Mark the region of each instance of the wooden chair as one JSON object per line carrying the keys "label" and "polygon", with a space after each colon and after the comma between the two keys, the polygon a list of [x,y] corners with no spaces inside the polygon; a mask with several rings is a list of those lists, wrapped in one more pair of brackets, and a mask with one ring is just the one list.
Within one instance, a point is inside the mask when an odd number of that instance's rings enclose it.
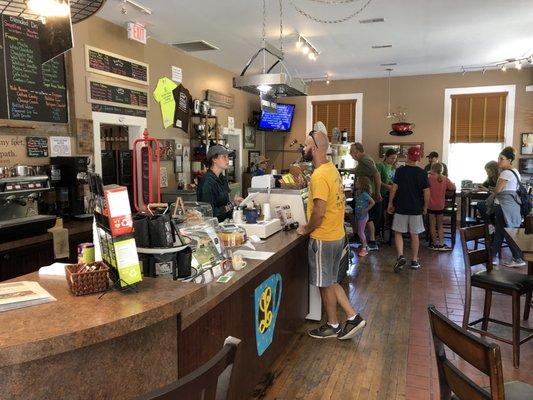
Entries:
{"label": "wooden chair", "polygon": [[[467,329],[509,344],[513,345],[513,363],[515,368],[519,368],[520,345],[533,338],[533,334],[529,334],[521,340],[520,334],[522,330],[528,333],[533,333],[532,329],[521,327],[520,318],[520,297],[531,292],[533,288],[533,277],[515,272],[494,269],[492,264],[491,243],[487,225],[479,225],[460,229],[461,238],[465,268],[465,300],[463,322],[463,328]],[[493,292],[512,296],[512,324],[490,318],[491,301]],[[472,322],[469,322],[471,303],[472,286],[480,288],[485,290],[485,297],[483,313],[483,317]],[[489,322],[505,326],[512,327],[512,340],[487,331]],[[479,249],[468,249],[468,242],[479,240],[484,238],[485,246]],[[471,267],[485,263],[486,268],[473,273]],[[526,303],[524,315],[529,312],[530,304]],[[481,322],[481,329],[474,327]]]}
{"label": "wooden chair", "polygon": [[[444,222],[443,221],[444,231],[444,238],[450,239],[451,243],[451,247],[454,248],[456,242],[457,222],[457,213],[456,194],[455,190],[447,190],[445,194],[445,206],[443,214]],[[450,219],[450,222],[446,221],[446,217]]]}
{"label": "wooden chair", "polygon": [[[428,311],[436,356],[441,400],[526,400],[533,399],[533,386],[523,382],[517,381],[503,383],[503,375],[500,349],[497,344],[488,342],[477,337],[455,324],[438,311],[430,304]],[[490,388],[483,388],[476,384],[447,359],[444,345],[446,347],[490,378]]]}
{"label": "wooden chair", "polygon": [[228,395],[233,366],[235,359],[238,346],[241,341],[238,339],[230,336],[225,340],[223,348],[211,359],[205,364],[194,371],[173,383],[145,394],[137,398],[137,400],[175,400],[179,399],[196,400],[226,400]]}

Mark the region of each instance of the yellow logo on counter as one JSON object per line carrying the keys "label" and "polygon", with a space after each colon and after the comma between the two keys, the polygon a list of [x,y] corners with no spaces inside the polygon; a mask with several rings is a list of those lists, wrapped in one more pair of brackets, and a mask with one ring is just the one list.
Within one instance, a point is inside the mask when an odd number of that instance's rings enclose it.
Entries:
{"label": "yellow logo on counter", "polygon": [[259,307],[263,317],[260,321],[259,326],[259,332],[264,333],[272,323],[273,313],[269,308],[272,298],[272,289],[268,285],[261,295],[260,303]]}

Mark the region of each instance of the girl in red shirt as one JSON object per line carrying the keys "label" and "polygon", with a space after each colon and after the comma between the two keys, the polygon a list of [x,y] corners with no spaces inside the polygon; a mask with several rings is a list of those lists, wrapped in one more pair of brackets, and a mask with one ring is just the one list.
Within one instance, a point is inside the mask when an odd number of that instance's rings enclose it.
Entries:
{"label": "girl in red shirt", "polygon": [[455,185],[447,177],[443,175],[443,164],[439,163],[436,163],[431,166],[431,171],[429,176],[430,196],[428,207],[428,215],[430,231],[432,242],[428,248],[432,250],[443,251],[451,251],[452,249],[448,246],[444,244],[443,213],[445,205],[445,194],[447,190],[455,190]]}

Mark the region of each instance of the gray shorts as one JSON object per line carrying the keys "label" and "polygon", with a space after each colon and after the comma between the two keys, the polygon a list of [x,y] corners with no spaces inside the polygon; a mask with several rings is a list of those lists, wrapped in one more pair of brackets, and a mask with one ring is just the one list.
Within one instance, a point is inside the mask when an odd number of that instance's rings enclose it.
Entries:
{"label": "gray shorts", "polygon": [[308,253],[310,273],[309,275],[310,283],[311,284],[318,287],[328,287],[338,282],[337,281],[340,263],[342,256],[345,240],[344,238],[336,241],[323,241],[310,238],[308,246]]}
{"label": "gray shorts", "polygon": [[404,233],[408,233],[419,234],[425,231],[424,223],[422,215],[407,215],[399,214],[395,213],[392,226],[392,229],[397,232]]}

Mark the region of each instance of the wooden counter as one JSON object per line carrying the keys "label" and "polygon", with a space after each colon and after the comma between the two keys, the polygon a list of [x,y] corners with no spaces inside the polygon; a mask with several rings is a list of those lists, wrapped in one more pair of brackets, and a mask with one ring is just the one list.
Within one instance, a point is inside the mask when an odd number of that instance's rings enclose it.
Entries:
{"label": "wooden counter", "polygon": [[39,277],[37,272],[10,281],[28,280],[37,281],[56,298],[56,302],[0,313],[0,383],[2,399],[93,399],[102,398],[127,399],[172,382],[177,378],[177,350],[179,315],[182,310],[201,300],[207,294],[205,285],[182,283],[156,278],[146,278],[138,286],[138,293],[111,291],[99,299],[99,294],[77,297],[70,294],[65,279],[61,277]]}
{"label": "wooden counter", "polygon": [[[262,381],[274,362],[283,352],[289,342],[304,322],[308,311],[309,288],[307,248],[307,238],[297,235],[295,231],[277,233],[261,244],[255,244],[257,250],[275,252],[273,256],[264,261],[246,260],[248,264],[244,269],[235,272],[234,276],[227,284],[214,282],[207,284],[207,293],[205,298],[183,312],[181,322],[181,335],[178,343],[179,355],[178,360],[180,377],[192,371],[210,359],[222,346],[225,338],[230,335],[242,339],[233,372],[235,384],[230,391],[230,399],[248,399],[256,384]],[[254,290],[273,274],[281,274],[282,288],[280,304],[272,342],[262,355],[258,356],[256,337]]]}

